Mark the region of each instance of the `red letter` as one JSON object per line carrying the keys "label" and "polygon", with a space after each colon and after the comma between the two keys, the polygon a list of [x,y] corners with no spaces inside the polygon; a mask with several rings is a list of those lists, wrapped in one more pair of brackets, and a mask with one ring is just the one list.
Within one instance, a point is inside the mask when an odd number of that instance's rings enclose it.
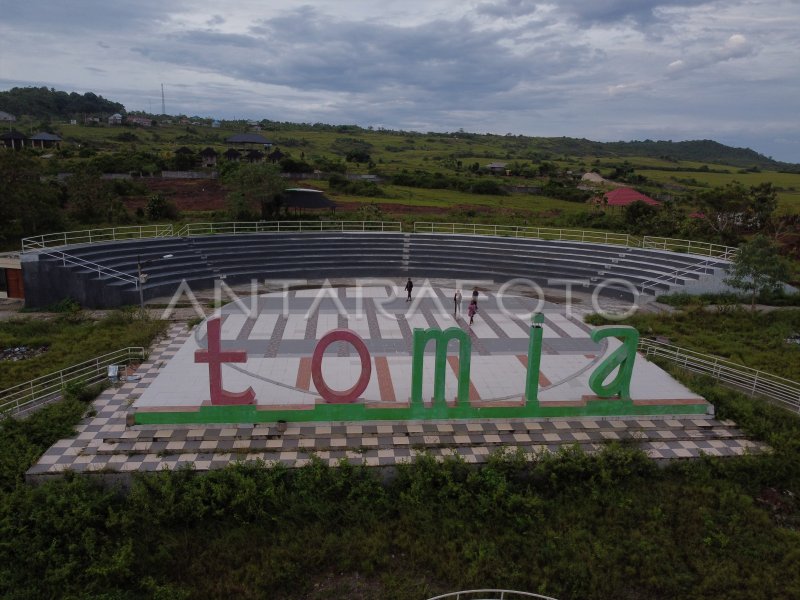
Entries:
{"label": "red letter", "polygon": [[196,350],[195,355],[195,363],[209,363],[210,397],[211,405],[241,405],[254,404],[255,394],[251,386],[243,392],[238,393],[228,392],[223,389],[221,367],[222,363],[230,362],[241,363],[246,362],[247,358],[246,351],[237,350],[229,351],[221,351],[221,320],[217,318],[207,322],[207,334],[208,350]]}
{"label": "red letter", "polygon": [[[366,346],[361,338],[355,332],[345,329],[337,329],[329,332],[322,337],[315,349],[312,358],[312,379],[317,390],[325,401],[329,403],[352,403],[363,393],[369,382],[371,375],[371,357]],[[359,379],[353,387],[345,391],[340,392],[331,389],[324,381],[321,370],[323,355],[328,346],[337,341],[348,342],[357,350],[361,361],[361,373]]]}

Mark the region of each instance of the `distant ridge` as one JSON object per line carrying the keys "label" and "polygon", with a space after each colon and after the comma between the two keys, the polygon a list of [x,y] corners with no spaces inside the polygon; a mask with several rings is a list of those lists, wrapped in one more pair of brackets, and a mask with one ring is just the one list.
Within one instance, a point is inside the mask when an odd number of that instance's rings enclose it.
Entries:
{"label": "distant ridge", "polygon": [[[393,133],[411,136],[434,136],[502,139],[505,147],[544,155],[555,154],[588,157],[632,159],[638,157],[655,158],[671,161],[689,161],[733,166],[743,169],[761,169],[799,173],[800,164],[776,161],[748,148],[731,147],[712,140],[670,141],[631,141],[601,142],[580,138],[558,137],[539,137],[516,135],[475,134],[462,131],[446,133],[399,131]],[[74,118],[80,114],[100,114],[125,113],[125,108],[123,104],[108,100],[91,92],[80,94],[73,92],[69,93],[45,87],[16,87],[0,93],[0,109],[18,117],[26,115],[41,119],[65,119]],[[292,123],[262,120],[261,125],[267,131],[308,130],[331,130],[343,133],[369,135],[372,130],[355,125],[333,125],[318,123]]]}

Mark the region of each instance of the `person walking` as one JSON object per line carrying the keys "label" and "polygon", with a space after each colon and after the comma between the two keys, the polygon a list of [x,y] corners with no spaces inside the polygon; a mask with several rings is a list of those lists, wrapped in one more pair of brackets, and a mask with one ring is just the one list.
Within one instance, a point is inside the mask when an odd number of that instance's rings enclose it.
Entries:
{"label": "person walking", "polygon": [[469,305],[468,309],[469,323],[470,327],[473,323],[475,314],[478,312],[477,299],[473,298]]}
{"label": "person walking", "polygon": [[476,305],[477,307],[478,294],[479,296],[478,288],[476,287],[474,287],[472,293],[472,303],[473,301]]}
{"label": "person walking", "polygon": [[413,287],[413,283],[410,277],[408,280],[406,284],[404,289],[407,291],[407,298],[406,302],[411,301],[411,295]]}
{"label": "person walking", "polygon": [[461,289],[456,289],[454,297],[454,317],[458,317],[461,312],[461,304],[462,298]]}

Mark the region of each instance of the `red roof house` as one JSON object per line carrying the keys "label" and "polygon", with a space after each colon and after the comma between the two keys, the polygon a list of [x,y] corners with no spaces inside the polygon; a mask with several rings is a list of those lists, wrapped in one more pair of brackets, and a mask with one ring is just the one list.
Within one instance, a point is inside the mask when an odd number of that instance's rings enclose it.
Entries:
{"label": "red roof house", "polygon": [[655,206],[659,206],[660,202],[649,197],[629,187],[623,187],[607,192],[604,196],[607,206],[628,206],[636,201],[640,201],[648,205]]}

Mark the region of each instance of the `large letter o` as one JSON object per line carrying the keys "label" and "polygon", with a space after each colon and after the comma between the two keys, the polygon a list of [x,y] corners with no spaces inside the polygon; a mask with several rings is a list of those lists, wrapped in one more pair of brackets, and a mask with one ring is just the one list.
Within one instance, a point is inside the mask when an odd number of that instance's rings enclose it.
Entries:
{"label": "large letter o", "polygon": [[[363,340],[353,331],[346,329],[336,329],[325,334],[318,343],[313,353],[311,369],[312,379],[317,390],[326,402],[335,404],[344,403],[353,403],[364,392],[370,380],[372,367],[370,354]],[[337,391],[332,389],[325,383],[322,373],[322,361],[325,351],[329,345],[338,341],[349,342],[357,351],[361,361],[361,374],[355,385],[346,391]]]}

